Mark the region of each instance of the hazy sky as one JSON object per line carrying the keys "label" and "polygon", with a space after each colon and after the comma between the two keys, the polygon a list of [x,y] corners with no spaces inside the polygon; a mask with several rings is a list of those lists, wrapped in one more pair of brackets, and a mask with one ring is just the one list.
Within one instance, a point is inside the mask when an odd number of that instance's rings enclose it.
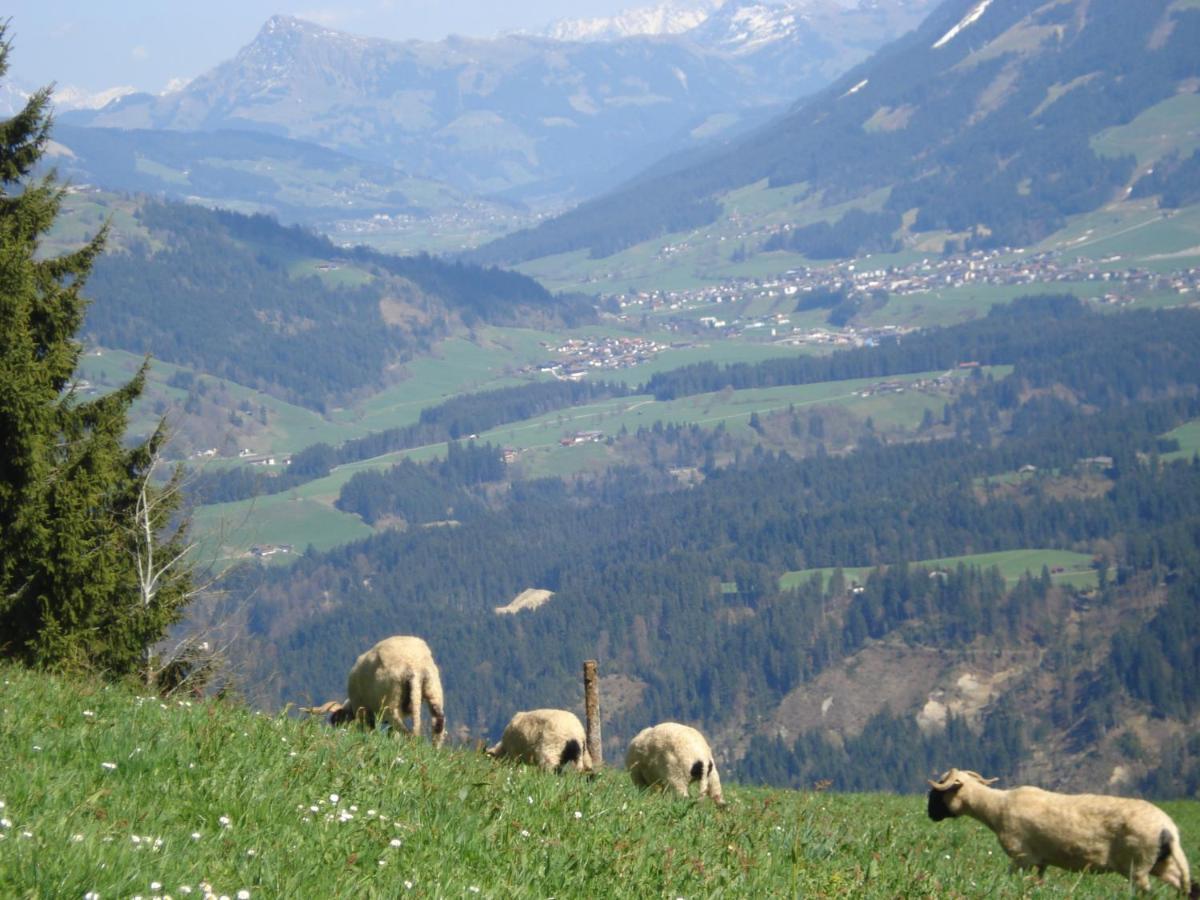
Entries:
{"label": "hazy sky", "polygon": [[31,88],[52,82],[91,91],[126,85],[153,92],[161,91],[173,79],[194,77],[231,56],[252,40],[264,22],[275,13],[292,15],[352,33],[396,39],[438,40],[451,33],[487,37],[507,30],[537,29],[556,19],[608,15],[626,8],[654,5],[654,0],[425,0],[155,0],[10,0],[0,16],[9,19],[9,35],[13,42],[8,78]]}

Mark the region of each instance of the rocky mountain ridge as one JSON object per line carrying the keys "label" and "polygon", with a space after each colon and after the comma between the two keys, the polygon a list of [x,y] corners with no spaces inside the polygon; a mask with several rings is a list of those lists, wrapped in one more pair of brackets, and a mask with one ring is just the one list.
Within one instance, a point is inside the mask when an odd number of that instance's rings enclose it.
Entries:
{"label": "rocky mountain ridge", "polygon": [[97,111],[66,112],[63,122],[121,129],[252,130],[314,143],[370,161],[391,165],[415,177],[442,179],[457,190],[480,195],[574,198],[588,195],[670,151],[759,122],[762,108],[788,103],[817,88],[879,44],[916,23],[912,3],[890,3],[884,8],[856,8],[812,22],[782,6],[729,2],[696,27],[679,35],[630,37],[606,42],[565,41],[530,35],[509,35],[489,40],[451,37],[439,42],[393,41],[342,33],[287,16],[273,16],[239,53],[172,94],[126,96]]}

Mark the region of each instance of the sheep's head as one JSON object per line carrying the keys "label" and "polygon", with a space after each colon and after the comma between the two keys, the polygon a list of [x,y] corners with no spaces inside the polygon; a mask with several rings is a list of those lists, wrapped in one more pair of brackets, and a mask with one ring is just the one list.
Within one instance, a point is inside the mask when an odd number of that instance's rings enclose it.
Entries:
{"label": "sheep's head", "polygon": [[975,783],[988,786],[998,779],[985,779],[977,773],[969,770],[950,769],[937,782],[929,780],[930,789],[928,795],[927,811],[929,818],[936,822],[961,815],[964,811],[964,801],[962,795],[964,784]]}

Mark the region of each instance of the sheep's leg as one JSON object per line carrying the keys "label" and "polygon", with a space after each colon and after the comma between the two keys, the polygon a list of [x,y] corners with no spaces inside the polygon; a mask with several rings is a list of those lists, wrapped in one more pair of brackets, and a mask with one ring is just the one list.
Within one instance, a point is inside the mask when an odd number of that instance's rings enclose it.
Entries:
{"label": "sheep's leg", "polygon": [[441,699],[442,691],[440,680],[435,670],[424,674],[422,694],[429,707],[430,716],[432,721],[432,739],[435,747],[440,747],[444,739],[445,733],[445,716]]}
{"label": "sheep's leg", "polygon": [[668,783],[676,792],[680,797],[689,798],[689,789],[690,781],[686,774],[673,773],[668,779]]}
{"label": "sheep's leg", "polygon": [[421,736],[421,711],[422,699],[421,676],[414,671],[409,677],[408,687],[412,721],[411,734],[416,737]]}

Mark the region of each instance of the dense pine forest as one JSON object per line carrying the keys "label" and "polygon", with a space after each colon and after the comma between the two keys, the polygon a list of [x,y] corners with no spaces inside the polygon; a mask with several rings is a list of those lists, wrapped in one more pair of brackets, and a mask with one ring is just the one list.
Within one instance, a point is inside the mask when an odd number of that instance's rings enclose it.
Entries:
{"label": "dense pine forest", "polygon": [[[442,662],[450,715],[462,738],[496,733],[515,709],[573,703],[579,660],[594,656],[624,687],[610,706],[606,734],[616,745],[648,721],[694,720],[726,740],[736,778],[861,789],[891,786],[897,772],[924,772],[951,753],[995,774],[1029,773],[1048,739],[1077,754],[1119,741],[1145,784],[1171,793],[1193,791],[1200,769],[1195,743],[1171,738],[1150,754],[1120,727],[1122,712],[1189,720],[1200,708],[1200,460],[1164,460],[1176,445],[1162,435],[1200,414],[1200,314],[1193,310],[1099,314],[1066,297],[1020,300],[975,323],[821,359],[730,368],[694,367],[651,380],[657,391],[686,391],[930,368],[981,359],[1014,366],[1005,378],[979,377],[931,423],[888,443],[862,428],[854,451],[833,453],[822,445],[803,458],[758,448],[715,459],[714,448],[728,440],[721,430],[657,429],[623,439],[659,447],[648,468],[618,469],[587,479],[514,482],[502,492],[480,490],[495,475],[488,448],[461,449],[425,486],[441,498],[411,493],[409,508],[385,502],[413,485],[413,463],[347,488],[340,502],[368,516],[395,515],[426,521],[440,507],[464,510],[451,526],[391,532],[327,553],[308,552],[287,572],[241,569],[228,578],[230,613],[244,617],[254,658],[252,680],[272,703],[339,697],[348,663],[381,634],[418,633],[428,637]],[[1036,653],[1038,661],[975,720],[948,720],[942,733],[916,727],[911,710],[881,710],[860,730],[831,740],[816,731],[785,736],[773,719],[777,706],[855,655],[895,643],[953,653]],[[1091,554],[1098,587],[1085,589],[1057,582],[1047,570],[1009,583],[995,571],[965,564],[932,574],[914,562],[1017,548],[1066,548]],[[874,566],[862,585],[837,576],[780,588],[786,571]],[[534,612],[499,617],[491,611],[529,586],[554,591],[554,599]],[[1038,679],[1059,683],[1057,699],[1017,715],[1014,705],[1045,696]],[[694,465],[703,477],[686,488],[662,473],[675,465]],[[1066,619],[1083,635],[1067,641]]]}

